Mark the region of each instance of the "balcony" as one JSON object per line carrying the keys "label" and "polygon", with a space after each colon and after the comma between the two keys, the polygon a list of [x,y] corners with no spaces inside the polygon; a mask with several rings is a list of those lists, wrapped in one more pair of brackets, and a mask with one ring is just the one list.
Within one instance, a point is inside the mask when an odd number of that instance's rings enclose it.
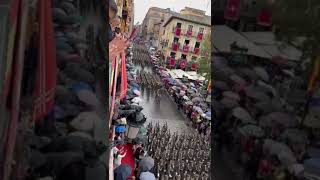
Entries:
{"label": "balcony", "polygon": [[172,43],[172,47],[173,51],[178,51],[179,47],[180,44],[178,43]]}
{"label": "balcony", "polygon": [[194,48],[194,49],[193,53],[197,55],[201,54],[200,53],[200,48]]}
{"label": "balcony", "polygon": [[187,30],[186,35],[188,37],[192,37],[193,35],[193,34],[192,30]]}
{"label": "balcony", "polygon": [[173,29],[174,34],[175,32],[175,36],[180,36],[181,34],[181,28],[176,27],[174,28]]}
{"label": "balcony", "polygon": [[184,53],[188,53],[190,48],[188,45],[184,45],[182,50]]}
{"label": "balcony", "polygon": [[180,69],[184,69],[185,68],[187,64],[187,60],[185,59],[180,59],[179,63]]}
{"label": "balcony", "polygon": [[198,41],[202,41],[203,39],[203,33],[198,33],[197,35],[197,39]]}

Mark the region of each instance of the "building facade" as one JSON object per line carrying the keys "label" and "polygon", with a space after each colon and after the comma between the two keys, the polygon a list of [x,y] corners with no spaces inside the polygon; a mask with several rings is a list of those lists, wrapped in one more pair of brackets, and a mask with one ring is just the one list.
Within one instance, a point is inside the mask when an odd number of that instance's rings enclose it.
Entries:
{"label": "building facade", "polygon": [[180,13],[174,13],[163,23],[162,28],[160,32],[159,38],[160,44],[160,48],[163,52],[164,56],[168,59],[168,58],[172,58],[176,60],[180,60],[195,61],[201,53],[200,47],[203,40],[207,35],[211,33],[211,16],[206,16],[204,11],[186,7],[186,8],[180,11]]}
{"label": "building facade", "polygon": [[213,11],[212,9],[213,16],[213,21],[214,25],[223,25],[225,24],[237,31],[268,31],[272,30],[271,12],[268,5],[272,3],[272,0],[213,0]]}
{"label": "building facade", "polygon": [[163,23],[173,12],[169,9],[171,8],[164,9],[156,7],[151,7],[148,11],[143,21],[141,26],[142,28],[142,36],[145,40],[150,41],[153,46],[157,46],[158,44],[158,38],[162,22]]}
{"label": "building facade", "polygon": [[121,17],[121,32],[126,33],[128,33],[132,31],[134,26],[134,18],[133,20],[134,14],[134,0],[117,0],[118,12],[117,16]]}

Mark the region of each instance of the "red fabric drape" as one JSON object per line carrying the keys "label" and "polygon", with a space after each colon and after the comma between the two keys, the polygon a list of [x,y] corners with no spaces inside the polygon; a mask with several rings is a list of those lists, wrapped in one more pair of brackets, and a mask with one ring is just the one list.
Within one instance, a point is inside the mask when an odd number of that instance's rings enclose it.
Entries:
{"label": "red fabric drape", "polygon": [[176,36],[180,36],[181,34],[181,28],[176,28],[175,34]]}
{"label": "red fabric drape", "polygon": [[41,0],[43,1],[39,1],[39,25],[40,29],[39,34],[39,54],[37,70],[36,75],[36,82],[34,94],[36,98],[34,106],[33,120],[38,120],[42,118],[48,114],[53,108],[54,104],[54,98],[56,86],[56,75],[57,71],[56,62],[56,52],[55,45],[53,24],[52,13],[52,5],[51,1],[45,1]]}
{"label": "red fabric drape", "polygon": [[128,87],[127,80],[126,65],[125,53],[123,52],[121,55],[121,80],[120,95],[120,99],[121,99],[125,98],[127,90],[127,85]]}
{"label": "red fabric drape", "polygon": [[170,58],[170,66],[174,66],[175,64],[175,59],[174,58]]}
{"label": "red fabric drape", "polygon": [[183,69],[186,67],[186,61],[184,60],[183,59],[180,63],[180,68]]}
{"label": "red fabric drape", "polygon": [[227,5],[226,9],[225,7],[224,18],[228,20],[237,21],[239,19],[240,11],[240,0],[228,0]]}
{"label": "red fabric drape", "polygon": [[262,9],[259,14],[257,18],[257,24],[263,26],[271,26],[272,24],[272,16],[271,11],[270,11],[267,9]]}
{"label": "red fabric drape", "polygon": [[196,64],[192,64],[191,66],[191,70],[196,70],[197,69],[197,65]]}

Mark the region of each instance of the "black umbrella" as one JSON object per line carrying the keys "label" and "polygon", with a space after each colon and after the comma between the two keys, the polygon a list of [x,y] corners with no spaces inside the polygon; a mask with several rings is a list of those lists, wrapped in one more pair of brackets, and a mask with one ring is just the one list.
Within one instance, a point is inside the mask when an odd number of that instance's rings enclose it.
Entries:
{"label": "black umbrella", "polygon": [[114,170],[114,179],[117,180],[127,180],[128,176],[129,178],[132,172],[132,168],[129,165],[125,164],[126,165],[121,165]]}

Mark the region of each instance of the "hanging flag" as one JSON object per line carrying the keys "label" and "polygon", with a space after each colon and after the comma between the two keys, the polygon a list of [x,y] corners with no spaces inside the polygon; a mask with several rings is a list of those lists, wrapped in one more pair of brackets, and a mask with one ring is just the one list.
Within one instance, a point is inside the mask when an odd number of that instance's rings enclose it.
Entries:
{"label": "hanging flag", "polygon": [[211,92],[211,79],[208,84],[207,91],[210,92]]}
{"label": "hanging flag", "polygon": [[126,97],[127,87],[128,86],[127,82],[127,78],[126,65],[125,52],[122,52],[121,55],[121,79],[120,94],[120,99],[122,99]]}
{"label": "hanging flag", "polygon": [[263,26],[271,26],[272,24],[272,16],[271,11],[265,8],[263,8],[260,12],[257,17],[257,24]]}
{"label": "hanging flag", "polygon": [[317,58],[313,67],[314,67],[314,68],[309,81],[308,88],[307,92],[310,94],[312,94],[316,87],[316,82],[318,78],[319,74],[319,64],[320,66],[319,60],[320,62],[320,57],[318,58]]}
{"label": "hanging flag", "polygon": [[180,68],[183,69],[186,67],[186,60],[181,60],[180,63]]}
{"label": "hanging flag", "polygon": [[16,39],[17,28],[19,12],[20,12],[21,0],[12,0],[10,1],[9,24],[9,30],[8,35],[7,48],[3,48],[7,51],[6,56],[7,54],[6,61],[6,65],[3,88],[3,93],[2,102],[6,102],[8,100],[6,100],[9,94],[12,80],[12,67],[14,55],[14,47]]}
{"label": "hanging flag", "polygon": [[240,13],[240,0],[228,0],[226,9],[225,10],[224,14],[224,18],[228,20],[237,21],[239,19]]}
{"label": "hanging flag", "polygon": [[34,97],[37,97],[35,101],[33,115],[33,120],[40,120],[52,111],[54,104],[54,100],[57,81],[56,82],[57,73],[56,52],[54,34],[53,20],[51,11],[52,9],[52,1],[39,1],[39,47],[39,51],[38,64],[36,72],[36,81],[34,93]]}

